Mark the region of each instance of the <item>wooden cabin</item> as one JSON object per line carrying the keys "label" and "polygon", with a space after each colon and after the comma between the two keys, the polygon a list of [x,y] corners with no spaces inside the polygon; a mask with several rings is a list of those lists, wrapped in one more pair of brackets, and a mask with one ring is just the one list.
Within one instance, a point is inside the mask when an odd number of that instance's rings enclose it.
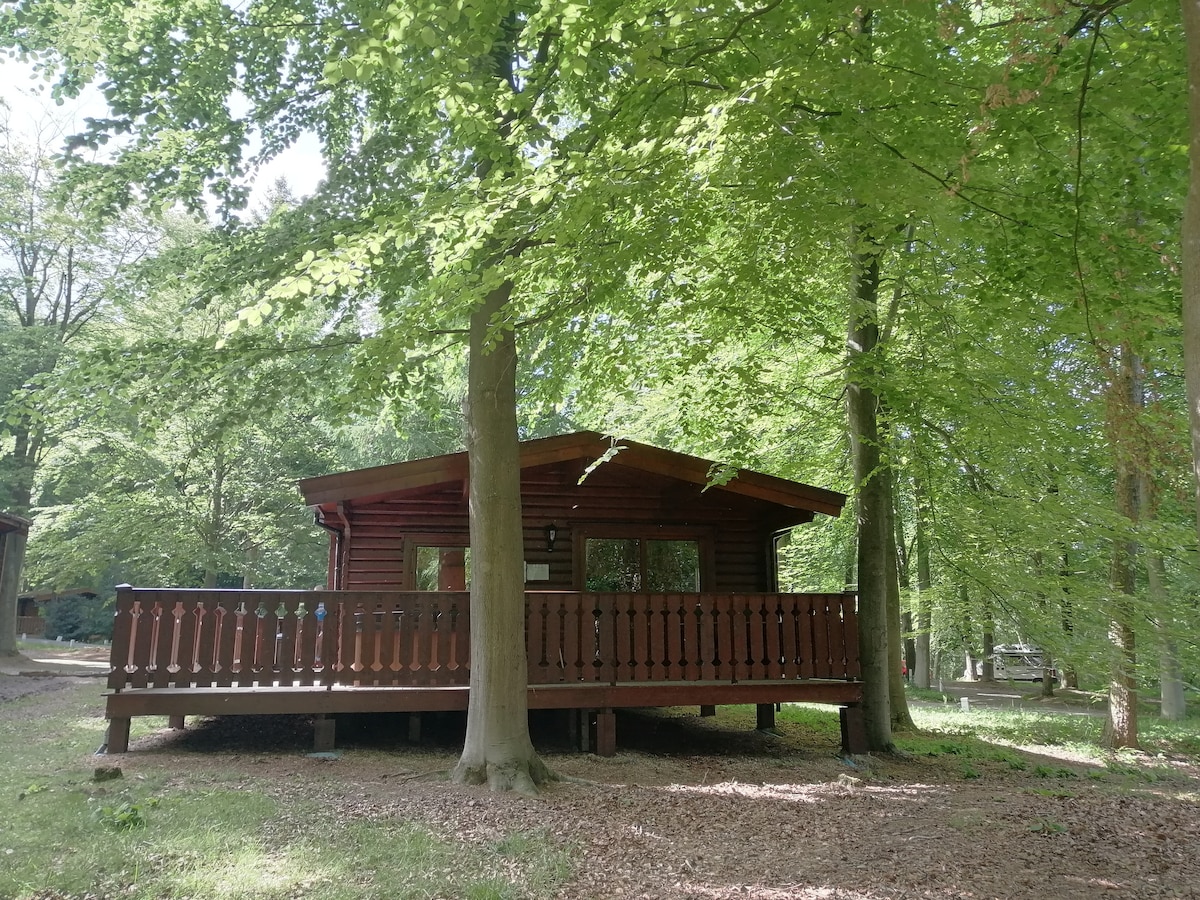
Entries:
{"label": "wooden cabin", "polygon": [[37,638],[46,637],[46,619],[42,614],[44,605],[48,603],[75,602],[81,599],[92,599],[98,596],[97,592],[89,588],[75,588],[62,590],[40,590],[22,593],[17,596],[17,633],[23,636]]}
{"label": "wooden cabin", "polygon": [[[775,551],[781,534],[820,515],[838,516],[846,499],[839,493],[750,471],[723,471],[709,460],[584,432],[522,442],[520,459],[526,589],[529,707],[574,710],[581,744],[610,755],[616,748],[615,708],[750,703],[758,706],[760,728],[772,725],[777,702],[807,700],[841,705],[843,749],[862,750],[856,599],[852,594],[795,594],[778,592]],[[299,490],[331,537],[327,586],[319,591],[196,591],[119,589],[108,707],[110,753],[126,750],[130,715],[237,714],[264,711],[316,713],[317,746],[333,746],[333,713],[466,709],[470,666],[470,569],[466,456],[465,452],[303,480]]]}
{"label": "wooden cabin", "polygon": [[[710,461],[630,441],[613,442],[595,432],[583,432],[523,442],[521,446],[521,491],[527,589],[532,590],[627,592],[777,591],[776,544],[779,535],[819,514],[838,516],[846,499],[843,494],[746,470],[710,487],[718,466]],[[466,452],[304,480],[299,488],[330,536],[329,590],[464,590],[468,536]]]}

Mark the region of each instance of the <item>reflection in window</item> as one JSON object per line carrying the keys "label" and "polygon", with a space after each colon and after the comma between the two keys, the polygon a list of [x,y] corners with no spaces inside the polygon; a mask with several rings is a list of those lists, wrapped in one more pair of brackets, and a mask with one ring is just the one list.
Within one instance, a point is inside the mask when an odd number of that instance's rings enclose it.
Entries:
{"label": "reflection in window", "polygon": [[675,591],[698,592],[700,588],[699,542],[683,540],[647,540],[646,547],[645,582],[647,590],[656,592]]}
{"label": "reflection in window", "polygon": [[469,589],[470,581],[470,547],[440,547],[418,546],[415,553],[414,568],[415,591],[461,591]]}
{"label": "reflection in window", "polygon": [[695,592],[700,590],[700,555],[698,542],[685,540],[645,540],[633,538],[587,538],[585,550],[585,589],[598,592],[673,591]]}

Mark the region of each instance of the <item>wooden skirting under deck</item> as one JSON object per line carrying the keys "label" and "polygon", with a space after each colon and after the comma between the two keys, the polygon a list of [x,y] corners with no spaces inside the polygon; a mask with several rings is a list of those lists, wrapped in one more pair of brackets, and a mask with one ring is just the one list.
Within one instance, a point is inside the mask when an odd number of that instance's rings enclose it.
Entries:
{"label": "wooden skirting under deck", "polygon": [[[325,716],[343,713],[433,712],[467,710],[469,691],[466,685],[379,687],[336,685],[326,687],[257,685],[253,686],[127,689],[106,695],[106,716],[110,722],[106,752],[119,754],[128,750],[131,718],[139,716],[168,716],[178,728],[185,716],[288,714]],[[694,682],[690,683],[648,682],[612,685],[592,684],[531,685],[528,690],[529,709],[579,709],[597,712],[597,752],[604,756],[615,753],[616,734],[611,712],[619,708],[756,704],[761,707],[784,702],[813,702],[842,705],[850,723],[843,714],[843,751],[851,754],[865,751],[855,736],[854,722],[862,699],[862,682],[810,680],[804,681]],[[317,729],[318,749],[332,749],[333,731],[328,723]]]}

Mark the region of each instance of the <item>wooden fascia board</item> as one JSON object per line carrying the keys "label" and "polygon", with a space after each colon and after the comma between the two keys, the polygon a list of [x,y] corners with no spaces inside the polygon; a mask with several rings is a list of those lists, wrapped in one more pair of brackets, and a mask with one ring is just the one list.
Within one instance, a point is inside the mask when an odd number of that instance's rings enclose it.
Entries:
{"label": "wooden fascia board", "polygon": [[[805,509],[837,517],[845,504],[845,496],[838,493],[742,469],[732,480],[723,485],[715,485],[712,489],[726,491],[792,508]],[[708,476],[712,463],[702,459],[642,445],[637,445],[613,456],[612,463],[701,485],[709,484]]]}
{"label": "wooden fascia board", "polygon": [[328,504],[351,500],[362,503],[404,491],[441,484],[459,482],[467,477],[466,454],[455,455],[415,461],[303,480],[298,484],[308,506],[324,506]]}
{"label": "wooden fascia board", "polygon": [[[358,505],[373,502],[400,493],[442,484],[465,483],[468,476],[467,456],[465,452],[301,480],[298,485],[307,505],[325,507],[336,502],[351,500]],[[523,469],[577,459],[594,449],[599,456],[606,448],[599,435],[584,433],[547,438],[527,444],[522,450],[520,464]]]}

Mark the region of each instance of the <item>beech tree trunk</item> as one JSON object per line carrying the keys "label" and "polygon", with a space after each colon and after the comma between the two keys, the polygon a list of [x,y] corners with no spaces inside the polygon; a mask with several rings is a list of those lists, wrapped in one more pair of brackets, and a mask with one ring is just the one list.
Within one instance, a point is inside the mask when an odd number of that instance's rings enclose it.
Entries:
{"label": "beech tree trunk", "polygon": [[[1161,552],[1156,551],[1146,556],[1147,598],[1153,610],[1153,622],[1157,639],[1159,666],[1160,700],[1160,717],[1170,721],[1178,721],[1186,718],[1186,703],[1182,669],[1170,613],[1165,560]],[[1149,462],[1143,453],[1139,458],[1137,477],[1137,497],[1142,522],[1155,517],[1157,512],[1157,490]]]}
{"label": "beech tree trunk", "polygon": [[1187,52],[1190,162],[1190,178],[1181,231],[1183,319],[1183,349],[1194,472],[1197,490],[1197,529],[1200,534],[1200,0],[1182,0],[1182,15]]}
{"label": "beech tree trunk", "polygon": [[990,609],[985,606],[984,615],[984,628],[982,633],[981,672],[980,681],[989,683],[995,681],[994,642],[993,619]]}
{"label": "beech tree trunk", "polygon": [[877,414],[878,403],[871,377],[879,334],[877,311],[879,276],[878,246],[871,241],[865,229],[856,226],[852,235],[852,256],[853,264],[847,345],[848,365],[846,396],[852,463],[856,490],[857,544],[857,579],[859,599],[859,639],[864,687],[864,714],[868,749],[872,751],[893,751],[891,720],[887,573],[889,496],[879,472],[880,454]]}
{"label": "beech tree trunk", "polygon": [[[1070,566],[1070,555],[1067,546],[1063,545],[1061,549],[1060,568],[1059,572],[1062,586],[1061,605],[1061,621],[1062,631],[1069,646],[1072,645],[1074,632],[1074,612],[1068,582],[1072,574]],[[1073,665],[1067,664],[1060,668],[1060,682],[1062,687],[1073,690],[1078,688],[1078,679],[1077,672]]]}
{"label": "beech tree trunk", "polygon": [[899,550],[896,538],[896,523],[893,473],[889,466],[879,472],[879,478],[883,481],[887,504],[884,530],[887,537],[886,577],[888,632],[889,698],[893,730],[916,730],[908,708],[903,675],[904,648],[899,581]]}
{"label": "beech tree trunk", "polygon": [[511,790],[532,794],[553,776],[534,751],[528,729],[523,550],[515,381],[516,353],[514,333],[497,321],[512,291],[511,281],[493,289],[471,317],[466,417],[466,439],[469,468],[469,521],[472,564],[470,591],[471,672],[466,736],[463,752],[452,776],[455,781],[474,784],[486,783],[494,790]]}
{"label": "beech tree trunk", "polygon": [[[1138,545],[1132,537],[1114,540],[1109,583],[1114,594],[1109,605],[1109,638],[1112,648],[1108,714],[1101,740],[1102,746],[1110,749],[1138,747],[1137,691],[1134,594],[1136,590],[1135,573]],[[1120,347],[1110,386],[1109,429],[1115,464],[1115,499],[1118,513],[1127,520],[1131,528],[1137,523],[1141,510],[1138,486],[1138,439],[1133,433],[1136,416],[1142,405],[1143,393],[1139,361],[1127,344]]]}
{"label": "beech tree trunk", "polygon": [[[1182,668],[1175,637],[1169,626],[1159,614],[1154,622],[1158,638],[1159,651],[1160,713],[1162,718],[1171,721],[1181,721],[1187,716]],[[1165,562],[1161,553],[1154,553],[1147,562],[1148,586],[1149,599],[1159,610],[1168,602],[1165,585]]]}
{"label": "beech tree trunk", "polygon": [[16,640],[17,612],[18,605],[17,596],[21,587],[21,575],[25,553],[27,538],[26,532],[19,530],[0,532],[0,657],[13,657],[18,655]]}
{"label": "beech tree trunk", "polygon": [[928,500],[921,481],[914,479],[914,492],[916,512],[914,541],[917,573],[915,661],[913,681],[917,687],[927,689],[931,687],[930,638],[932,619],[929,595],[932,581],[926,526]]}

